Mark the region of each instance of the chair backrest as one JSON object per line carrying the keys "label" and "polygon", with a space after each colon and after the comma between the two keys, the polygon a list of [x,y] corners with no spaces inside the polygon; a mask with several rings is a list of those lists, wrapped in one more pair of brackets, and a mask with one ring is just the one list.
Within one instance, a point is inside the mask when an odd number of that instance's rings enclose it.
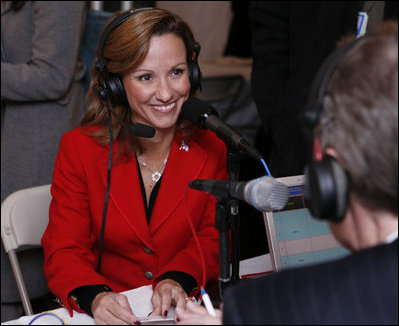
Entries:
{"label": "chair backrest", "polygon": [[23,189],[15,192],[11,194],[5,199],[1,205],[1,235],[5,250],[7,252],[12,249],[17,250],[22,249],[26,246],[41,246],[41,238],[48,223],[49,219],[49,207],[51,199],[50,190],[50,185],[44,185],[35,187]]}
{"label": "chair backrest", "polygon": [[16,252],[22,250],[34,247],[40,247],[42,236],[48,224],[49,218],[49,209],[51,198],[50,189],[50,185],[45,185],[23,189],[10,194],[1,204],[1,236],[5,250],[9,257],[12,269],[21,299],[26,315],[32,315],[33,312],[29,297]]}

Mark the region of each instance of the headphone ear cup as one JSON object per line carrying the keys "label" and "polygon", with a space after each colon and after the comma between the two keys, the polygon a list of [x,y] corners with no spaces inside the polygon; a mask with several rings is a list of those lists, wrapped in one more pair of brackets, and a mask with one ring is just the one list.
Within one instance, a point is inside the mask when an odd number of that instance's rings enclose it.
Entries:
{"label": "headphone ear cup", "polygon": [[123,83],[120,76],[118,75],[112,74],[108,74],[108,75],[104,80],[105,85],[109,96],[109,98],[113,106],[121,105],[125,106],[129,106],[125,89],[123,85]]}
{"label": "headphone ear cup", "polygon": [[320,219],[333,221],[334,222],[340,222],[343,218],[346,210],[348,199],[348,177],[346,172],[333,157],[326,155],[322,161],[312,161],[305,171],[305,178],[308,189],[305,191],[310,202],[310,210],[313,216]]}
{"label": "headphone ear cup", "polygon": [[198,65],[195,61],[190,61],[188,66],[189,72],[190,86],[191,84],[190,93],[191,93],[201,88],[201,81],[202,75]]}
{"label": "headphone ear cup", "polygon": [[96,85],[94,85],[93,89],[100,98],[100,99],[104,101],[108,101],[109,96],[107,90],[102,86],[98,84]]}
{"label": "headphone ear cup", "polygon": [[192,54],[191,58],[188,62],[189,78],[191,87],[190,89],[190,93],[192,93],[199,89],[201,90],[201,84],[202,74],[199,67],[198,62],[198,58],[201,48],[201,46],[199,42],[194,41],[194,50]]}

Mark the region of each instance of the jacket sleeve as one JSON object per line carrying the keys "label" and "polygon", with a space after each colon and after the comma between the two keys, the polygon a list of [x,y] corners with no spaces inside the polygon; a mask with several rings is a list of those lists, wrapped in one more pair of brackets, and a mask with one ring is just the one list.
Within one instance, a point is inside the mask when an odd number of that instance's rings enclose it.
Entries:
{"label": "jacket sleeve", "polygon": [[[82,62],[78,63],[79,53],[85,20],[85,1],[34,1],[33,6],[33,20],[32,43],[26,46],[31,46],[31,54],[27,62],[15,63],[1,63],[2,80],[1,97],[11,101],[45,101],[61,99],[65,96],[75,78],[83,78],[85,69]],[[80,76],[74,74],[79,70]]]}
{"label": "jacket sleeve", "polygon": [[71,313],[67,297],[71,291],[79,286],[101,284],[109,285],[104,277],[95,271],[97,260],[93,250],[95,243],[95,236],[91,226],[91,219],[85,170],[80,160],[77,141],[64,135],[61,141],[59,152],[56,159],[51,190],[52,198],[49,211],[50,217],[48,226],[42,238],[45,259],[44,270],[50,291],[56,295],[67,307]]}

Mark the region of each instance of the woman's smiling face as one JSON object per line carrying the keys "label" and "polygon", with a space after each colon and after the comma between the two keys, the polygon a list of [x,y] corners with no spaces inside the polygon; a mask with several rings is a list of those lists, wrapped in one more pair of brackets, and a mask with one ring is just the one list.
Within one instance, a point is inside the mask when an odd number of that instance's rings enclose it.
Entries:
{"label": "woman's smiling face", "polygon": [[174,34],[167,34],[159,36],[153,36],[150,41],[149,51],[143,62],[134,70],[128,73],[123,76],[123,81],[127,96],[128,101],[132,110],[133,121],[153,126],[157,129],[168,129],[174,127],[182,109],[182,106],[189,96],[190,88],[189,73],[186,58],[186,49],[183,40]]}

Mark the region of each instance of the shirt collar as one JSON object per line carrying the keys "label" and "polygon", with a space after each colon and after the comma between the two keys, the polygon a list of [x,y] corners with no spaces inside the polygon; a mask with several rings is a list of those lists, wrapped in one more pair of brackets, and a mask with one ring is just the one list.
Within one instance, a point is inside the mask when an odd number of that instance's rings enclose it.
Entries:
{"label": "shirt collar", "polygon": [[397,238],[398,240],[398,230],[395,230],[395,231],[388,235],[385,240],[385,243],[388,244],[394,242]]}

